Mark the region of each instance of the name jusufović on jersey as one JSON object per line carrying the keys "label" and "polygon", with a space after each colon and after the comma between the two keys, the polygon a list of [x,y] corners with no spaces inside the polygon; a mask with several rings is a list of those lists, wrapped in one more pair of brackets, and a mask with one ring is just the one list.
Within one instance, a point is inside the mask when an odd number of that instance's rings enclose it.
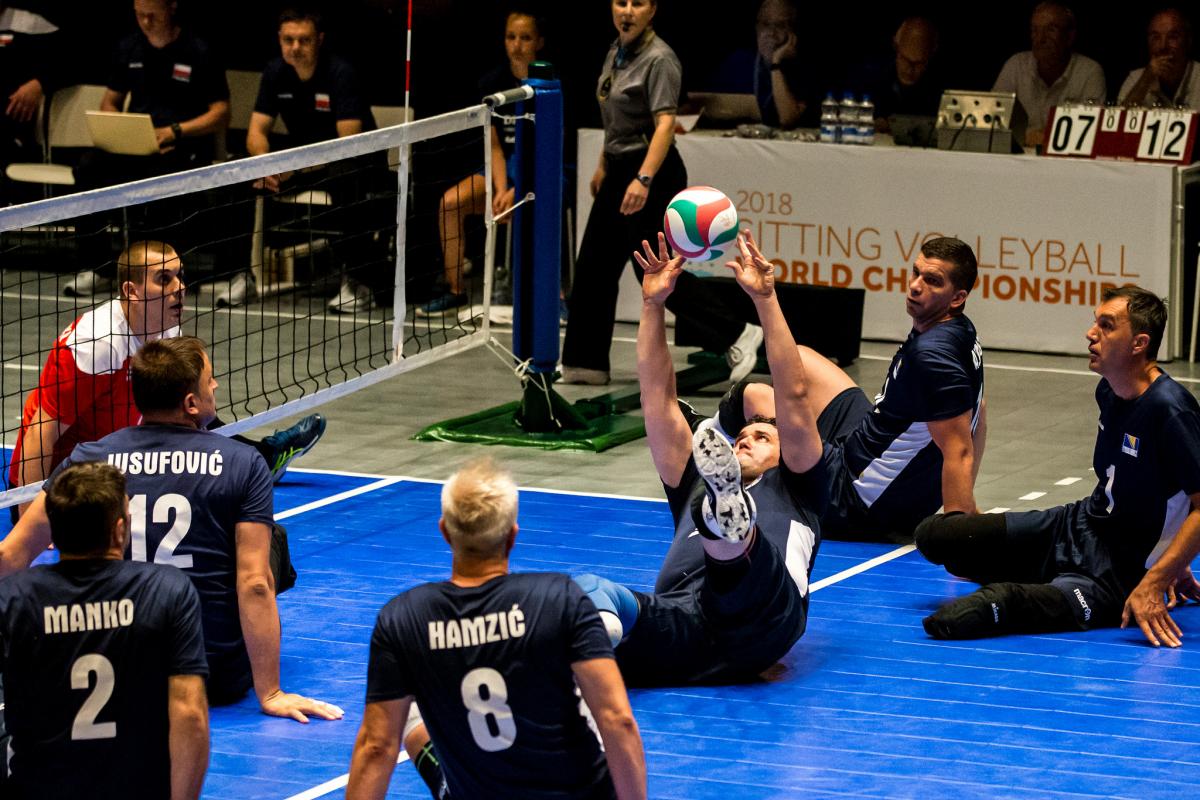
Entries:
{"label": "name jusufovi\u0107 on jersey", "polygon": [[47,635],[65,633],[73,633],[132,626],[134,619],[134,602],[126,598],[117,600],[48,606],[43,607],[44,630]]}
{"label": "name jusufovi\u0107 on jersey", "polygon": [[523,637],[526,629],[524,612],[515,603],[509,611],[492,612],[464,619],[435,620],[428,623],[429,649],[436,650],[469,647]]}
{"label": "name jusufovi\u0107 on jersey", "polygon": [[224,459],[219,450],[210,453],[199,451],[175,451],[116,452],[107,454],[107,462],[124,473],[134,475],[181,474],[220,476],[224,468]]}

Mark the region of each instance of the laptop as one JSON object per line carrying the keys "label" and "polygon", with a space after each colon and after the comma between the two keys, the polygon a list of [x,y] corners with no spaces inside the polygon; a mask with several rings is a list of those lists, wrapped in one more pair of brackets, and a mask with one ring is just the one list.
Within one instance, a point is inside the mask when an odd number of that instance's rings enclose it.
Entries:
{"label": "laptop", "polygon": [[898,146],[921,147],[936,147],[936,116],[894,114],[889,119],[893,141]]}
{"label": "laptop", "polygon": [[104,151],[115,154],[143,156],[157,153],[159,149],[151,116],[147,114],[87,110],[85,115],[91,137],[95,146]]}
{"label": "laptop", "polygon": [[746,93],[688,92],[689,103],[700,109],[703,120],[716,123],[760,122],[761,116],[757,101],[753,94]]}

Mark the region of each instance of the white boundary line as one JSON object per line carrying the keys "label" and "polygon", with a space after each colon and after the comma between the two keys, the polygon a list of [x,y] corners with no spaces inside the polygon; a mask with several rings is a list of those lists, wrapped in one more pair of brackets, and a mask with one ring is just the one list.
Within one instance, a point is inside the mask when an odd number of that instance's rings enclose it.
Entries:
{"label": "white boundary line", "polygon": [[274,520],[281,520],[320,508],[400,482],[407,479],[400,477],[388,477],[371,483],[292,508],[275,514]]}
{"label": "white boundary line", "polygon": [[915,545],[904,545],[884,554],[815,582],[810,587],[810,593],[815,592],[828,586],[840,582],[877,566],[905,555],[916,550]]}
{"label": "white boundary line", "polygon": [[[639,496],[585,491],[554,489],[530,486],[521,486],[519,490],[543,493],[650,502],[659,503],[666,503],[667,499]],[[352,477],[380,479],[391,478],[419,483],[444,484],[444,480],[433,479],[408,476],[390,476],[381,474],[314,468],[289,468],[289,472],[312,473]]]}
{"label": "white boundary line", "polygon": [[[286,798],[286,800],[314,800],[346,786],[348,782],[349,772],[317,786]],[[409,759],[408,755],[402,748],[396,762],[397,765],[403,763]]]}

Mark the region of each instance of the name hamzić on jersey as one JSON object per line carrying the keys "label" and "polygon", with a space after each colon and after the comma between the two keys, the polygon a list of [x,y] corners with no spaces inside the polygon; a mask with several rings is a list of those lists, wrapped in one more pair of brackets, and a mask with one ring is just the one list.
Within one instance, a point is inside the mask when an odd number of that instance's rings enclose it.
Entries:
{"label": "name hamzi\u0107 on jersey", "polygon": [[526,629],[524,613],[515,602],[510,610],[483,614],[465,619],[433,620],[428,623],[429,648],[435,650],[474,646],[523,637]]}

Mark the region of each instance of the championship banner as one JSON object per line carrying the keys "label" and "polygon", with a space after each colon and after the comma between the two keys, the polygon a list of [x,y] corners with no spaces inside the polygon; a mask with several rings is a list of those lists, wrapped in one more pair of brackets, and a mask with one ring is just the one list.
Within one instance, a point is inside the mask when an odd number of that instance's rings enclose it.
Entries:
{"label": "championship banner", "polygon": [[[743,226],[749,227],[782,281],[866,289],[863,337],[899,341],[911,327],[902,302],[921,242],[942,235],[956,236],[972,246],[979,261],[979,280],[966,305],[985,347],[1078,355],[1104,286],[1136,283],[1179,305],[1172,293],[1174,167],[1111,161],[1081,161],[878,146],[868,147],[744,139],[692,134],[678,137],[677,144],[688,170],[689,184],[714,186],[732,198]],[[587,181],[600,155],[602,131],[579,131],[578,234],[581,241],[591,203]],[[1176,356],[1177,336],[1169,334],[1163,344],[1163,359]]]}

